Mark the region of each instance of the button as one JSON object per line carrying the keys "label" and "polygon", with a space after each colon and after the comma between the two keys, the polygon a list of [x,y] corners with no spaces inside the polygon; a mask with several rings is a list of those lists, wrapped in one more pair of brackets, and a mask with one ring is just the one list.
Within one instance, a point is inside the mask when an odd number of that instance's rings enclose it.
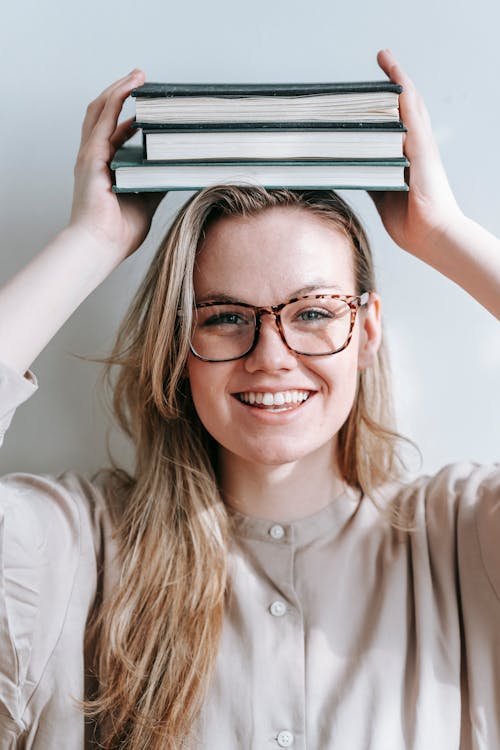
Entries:
{"label": "button", "polygon": [[283,538],[285,534],[285,531],[283,527],[279,524],[275,524],[269,529],[269,533],[272,538],[276,540],[279,540]]}
{"label": "button", "polygon": [[294,737],[292,733],[288,731],[280,731],[277,737],[277,742],[280,747],[290,747],[294,741]]}
{"label": "button", "polygon": [[269,610],[272,615],[276,617],[281,617],[286,613],[287,609],[286,605],[281,601],[277,600],[271,604]]}

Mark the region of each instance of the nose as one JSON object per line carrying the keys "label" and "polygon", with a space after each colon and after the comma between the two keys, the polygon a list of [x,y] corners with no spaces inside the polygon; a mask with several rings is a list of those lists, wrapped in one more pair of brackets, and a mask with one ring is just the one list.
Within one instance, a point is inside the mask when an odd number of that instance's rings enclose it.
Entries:
{"label": "nose", "polygon": [[284,369],[289,370],[297,366],[297,355],[287,347],[281,335],[275,316],[271,314],[264,314],[261,318],[261,323],[257,342],[254,348],[244,359],[245,367],[248,372],[252,372],[262,371],[271,372]]}

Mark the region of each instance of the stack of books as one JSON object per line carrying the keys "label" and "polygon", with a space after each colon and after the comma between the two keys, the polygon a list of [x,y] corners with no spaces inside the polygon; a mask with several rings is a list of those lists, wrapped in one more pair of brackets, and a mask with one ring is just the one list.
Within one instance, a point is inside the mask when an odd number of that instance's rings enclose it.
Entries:
{"label": "stack of books", "polygon": [[142,146],[127,146],[117,152],[111,164],[115,177],[114,192],[197,190],[213,184],[228,183],[242,185],[259,184],[269,188],[397,190],[408,190],[403,173],[409,162],[403,156],[404,125],[400,119],[398,103],[402,87],[388,81],[303,84],[178,84],[146,83],[130,93],[136,103],[136,126],[142,130]]}

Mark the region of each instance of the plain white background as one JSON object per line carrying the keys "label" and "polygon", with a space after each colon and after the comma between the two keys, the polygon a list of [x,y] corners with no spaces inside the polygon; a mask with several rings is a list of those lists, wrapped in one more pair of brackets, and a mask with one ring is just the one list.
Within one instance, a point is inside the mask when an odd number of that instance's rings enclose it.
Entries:
{"label": "plain white background", "polygon": [[[4,7],[0,37],[2,64],[2,155],[0,204],[2,227],[0,282],[22,267],[68,219],[71,200],[73,163],[77,151],[81,120],[87,103],[110,82],[138,65],[146,71],[148,80],[180,82],[366,80],[380,77],[375,59],[377,48],[390,47],[399,57],[425,96],[452,185],[465,212],[500,235],[500,149],[497,132],[500,119],[499,48],[500,6],[496,0],[420,0],[411,4],[400,0],[372,2],[273,0],[193,2],[90,0],[83,4],[29,0]],[[424,471],[434,471],[446,463],[464,458],[488,463],[498,459],[500,404],[500,330],[497,322],[455,286],[396,247],[384,231],[367,195],[355,191],[343,194],[359,209],[374,247],[392,363],[400,429],[421,446]],[[39,393],[18,411],[0,458],[1,473],[14,470],[53,472],[69,468],[92,472],[106,462],[106,428],[110,425],[96,390],[99,367],[71,355],[101,356],[110,348],[117,325],[150,260],[159,235],[187,194],[170,194],[161,207],[152,236],[141,252],[122,265],[80,308],[32,366],[40,381]],[[114,441],[115,453],[125,461],[128,453],[122,441]]]}

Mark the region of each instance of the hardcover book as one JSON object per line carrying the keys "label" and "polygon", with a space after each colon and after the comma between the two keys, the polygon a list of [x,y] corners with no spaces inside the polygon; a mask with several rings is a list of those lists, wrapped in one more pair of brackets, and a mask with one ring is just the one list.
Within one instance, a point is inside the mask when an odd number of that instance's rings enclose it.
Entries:
{"label": "hardcover book", "polygon": [[404,177],[404,170],[409,164],[405,158],[377,160],[346,160],[288,161],[283,160],[240,162],[150,162],[144,163],[142,157],[142,147],[128,147],[119,150],[110,164],[115,176],[114,192],[129,192],[183,190],[198,190],[208,186],[223,183],[243,185],[258,184],[268,188],[327,189],[404,190],[408,189]]}
{"label": "hardcover book", "polygon": [[184,160],[241,160],[348,159],[374,159],[401,158],[403,154],[403,137],[405,130],[400,123],[376,128],[366,125],[354,127],[339,123],[335,125],[315,127],[266,127],[258,128],[247,126],[238,129],[224,126],[217,128],[176,128],[160,126],[155,128],[144,127],[144,159],[155,161]]}
{"label": "hardcover book", "polygon": [[136,101],[136,120],[141,123],[224,123],[297,122],[395,122],[399,121],[398,97],[402,90],[400,85],[385,80],[379,81],[346,83],[210,84],[188,84],[146,83],[131,92]]}

